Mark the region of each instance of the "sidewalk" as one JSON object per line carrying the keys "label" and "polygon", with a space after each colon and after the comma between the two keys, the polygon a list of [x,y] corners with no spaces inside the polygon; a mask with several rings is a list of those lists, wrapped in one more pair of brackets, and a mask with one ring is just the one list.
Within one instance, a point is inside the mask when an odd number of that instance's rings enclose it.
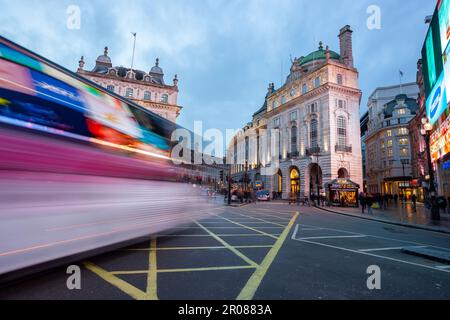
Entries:
{"label": "sidewalk", "polygon": [[423,204],[417,204],[417,210],[414,212],[412,203],[406,203],[402,204],[400,203],[396,205],[392,205],[385,210],[377,209],[372,209],[373,212],[370,216],[367,212],[367,207],[364,214],[361,213],[361,208],[348,208],[326,207],[319,207],[319,209],[340,214],[387,223],[415,228],[440,232],[450,234],[450,214],[441,214],[441,221],[437,222],[431,220],[429,211],[425,207]]}

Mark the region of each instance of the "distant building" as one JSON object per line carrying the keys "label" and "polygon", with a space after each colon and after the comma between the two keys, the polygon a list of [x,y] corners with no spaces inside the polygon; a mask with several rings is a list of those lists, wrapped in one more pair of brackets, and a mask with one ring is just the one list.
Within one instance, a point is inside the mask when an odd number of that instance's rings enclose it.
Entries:
{"label": "distant building", "polygon": [[365,141],[368,129],[369,115],[367,111],[363,116],[360,121],[361,135],[361,145],[362,155],[363,175],[363,191],[367,193],[367,180],[366,159],[366,146]]}
{"label": "distant building", "polygon": [[[253,187],[260,186],[281,198],[287,199],[290,193],[298,193],[305,196],[316,195],[318,189],[321,194],[325,194],[325,185],[337,178],[351,179],[362,187],[362,161],[360,137],[360,124],[359,113],[361,94],[358,83],[358,72],[354,65],[353,57],[352,36],[353,31],[347,25],[339,31],[340,53],[331,50],[320,42],[318,50],[293,60],[289,76],[281,88],[275,89],[274,85],[270,84],[263,106],[253,116],[252,122],[246,125],[240,133],[234,137],[229,146],[228,158],[233,157],[235,161],[232,171],[236,182]],[[270,139],[262,139],[263,131],[278,131],[276,154],[271,154]],[[267,172],[275,173],[267,176]]]}
{"label": "distant building", "polygon": [[177,104],[178,92],[178,80],[176,74],[173,80],[173,85],[166,85],[164,79],[164,73],[162,69],[159,65],[159,59],[157,59],[154,67],[148,72],[122,67],[113,67],[111,59],[108,55],[108,48],[106,47],[103,55],[99,56],[96,61],[95,67],[90,71],[84,69],[85,64],[84,57],[81,57],[77,73],[115,93],[125,97],[131,100],[149,110],[175,123],[181,111],[182,107]]}
{"label": "distant building", "polygon": [[427,156],[425,139],[421,134],[421,130],[423,126],[422,119],[427,117],[426,108],[424,82],[422,68],[422,61],[419,59],[417,66],[417,84],[419,88],[418,109],[415,117],[409,122],[409,130],[411,149],[411,159],[412,175],[413,177],[412,184],[418,188],[417,196],[419,201],[424,202],[426,195],[426,188],[429,182],[428,169],[428,158]]}
{"label": "distant building", "polygon": [[410,198],[413,193],[417,193],[417,189],[413,188],[410,184],[412,178],[411,155],[411,146],[408,127],[410,122],[418,112],[417,98],[419,93],[418,87],[416,83],[408,83],[408,84],[377,88],[368,99],[368,127],[365,139],[366,153],[367,191],[371,193],[393,194],[404,195]]}

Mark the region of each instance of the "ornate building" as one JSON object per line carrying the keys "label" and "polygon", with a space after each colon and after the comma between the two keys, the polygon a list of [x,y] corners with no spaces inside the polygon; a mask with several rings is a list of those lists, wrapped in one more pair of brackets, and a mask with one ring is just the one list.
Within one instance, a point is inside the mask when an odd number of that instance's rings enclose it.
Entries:
{"label": "ornate building", "polygon": [[[311,53],[306,56],[294,59],[289,75],[282,88],[276,89],[271,83],[263,107],[253,116],[253,120],[229,144],[228,158],[236,160],[231,172],[237,181],[243,181],[255,187],[255,183],[286,199],[292,191],[307,196],[325,192],[325,185],[338,178],[347,178],[362,186],[362,159],[360,137],[360,121],[359,117],[361,93],[358,84],[358,70],[354,67],[352,47],[352,29],[346,25],[339,33],[340,49],[339,54],[320,44],[318,50]],[[273,139],[265,139],[261,136],[263,132],[276,132],[276,145],[273,149]]]}
{"label": "ornate building", "polygon": [[162,69],[159,65],[159,59],[156,59],[155,65],[148,73],[143,71],[122,67],[113,67],[111,59],[108,55],[108,48],[106,47],[103,54],[97,58],[95,66],[91,72],[84,69],[85,64],[84,57],[81,57],[77,73],[117,94],[125,97],[163,117],[175,123],[181,111],[182,107],[177,104],[178,92],[178,80],[176,74],[173,80],[173,85],[166,85],[164,79],[164,73]]}
{"label": "ornate building", "polygon": [[407,197],[411,197],[413,193],[417,193],[416,187],[411,186],[412,175],[411,156],[411,143],[409,133],[409,123],[414,118],[418,111],[417,99],[419,94],[417,83],[407,83],[409,84],[377,88],[368,99],[368,109],[369,115],[368,128],[365,139],[366,149],[366,168],[368,192],[373,193],[405,195]]}

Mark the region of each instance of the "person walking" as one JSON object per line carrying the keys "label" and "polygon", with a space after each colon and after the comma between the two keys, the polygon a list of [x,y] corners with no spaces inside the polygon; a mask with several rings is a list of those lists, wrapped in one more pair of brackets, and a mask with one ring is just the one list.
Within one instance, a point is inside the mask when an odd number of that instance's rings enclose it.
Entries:
{"label": "person walking", "polygon": [[366,205],[366,197],[364,193],[361,193],[360,196],[360,202],[362,213],[363,214],[365,213]]}
{"label": "person walking", "polygon": [[414,193],[411,198],[413,205],[413,211],[416,212],[417,212],[417,197]]}
{"label": "person walking", "polygon": [[374,202],[373,201],[372,195],[371,197],[370,195],[366,197],[366,202],[368,210],[368,214],[371,215],[373,214],[373,210],[372,206]]}

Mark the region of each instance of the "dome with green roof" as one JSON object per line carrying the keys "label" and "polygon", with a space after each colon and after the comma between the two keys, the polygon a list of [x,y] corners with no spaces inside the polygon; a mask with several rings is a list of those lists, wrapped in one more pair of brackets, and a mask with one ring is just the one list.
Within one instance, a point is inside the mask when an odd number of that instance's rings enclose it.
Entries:
{"label": "dome with green roof", "polygon": [[[302,66],[310,62],[322,60],[326,60],[326,50],[324,50],[322,43],[320,43],[319,50],[316,51],[311,53],[299,61],[299,66]],[[340,55],[337,53],[331,50],[329,50],[330,55],[330,59],[339,60],[340,60]]]}

